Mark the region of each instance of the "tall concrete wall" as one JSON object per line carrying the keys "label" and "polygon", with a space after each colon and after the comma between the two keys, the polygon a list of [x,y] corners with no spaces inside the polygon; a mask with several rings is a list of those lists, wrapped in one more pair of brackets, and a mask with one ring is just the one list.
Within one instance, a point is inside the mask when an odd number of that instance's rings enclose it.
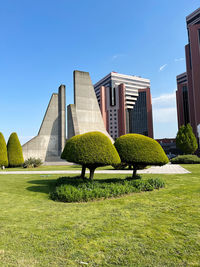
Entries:
{"label": "tall concrete wall", "polygon": [[26,143],[22,146],[24,158],[26,159],[30,157],[40,158],[43,161],[54,161],[60,158],[61,153],[64,148],[66,137],[66,109],[65,90],[65,86],[61,85],[59,88],[58,93],[54,93],[51,98],[45,114],[39,131],[37,136],[32,139]]}
{"label": "tall concrete wall", "polygon": [[92,131],[99,131],[103,133],[109,137],[113,141],[112,139],[106,130],[104,124],[100,110],[97,100],[89,73],[80,71],[74,71],[74,105],[68,105],[68,138],[78,134],[81,134]]}

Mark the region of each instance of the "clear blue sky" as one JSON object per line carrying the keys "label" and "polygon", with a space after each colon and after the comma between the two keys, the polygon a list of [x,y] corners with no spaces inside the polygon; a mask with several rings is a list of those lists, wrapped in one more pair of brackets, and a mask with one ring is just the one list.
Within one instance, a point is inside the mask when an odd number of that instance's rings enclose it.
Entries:
{"label": "clear blue sky", "polygon": [[187,42],[187,35],[185,17],[200,6],[199,0],[111,0],[75,0],[0,0],[0,7],[0,130],[7,140],[11,132],[16,131],[22,143],[37,134],[51,95],[62,83],[66,85],[67,104],[73,103],[73,70],[77,69],[89,72],[94,83],[111,71],[116,71],[123,74],[138,75],[151,80],[151,90],[153,101],[154,130],[155,138],[174,137],[177,131],[177,124],[175,100],[176,76],[185,71],[185,58],[184,47]]}

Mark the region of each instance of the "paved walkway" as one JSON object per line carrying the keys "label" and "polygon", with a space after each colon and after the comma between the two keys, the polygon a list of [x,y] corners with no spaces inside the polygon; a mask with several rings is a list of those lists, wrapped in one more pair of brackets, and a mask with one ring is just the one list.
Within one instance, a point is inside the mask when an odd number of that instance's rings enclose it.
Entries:
{"label": "paved walkway", "polygon": [[[161,166],[153,166],[147,169],[141,170],[138,171],[138,174],[143,174],[147,173],[152,174],[181,174],[190,173],[190,172],[179,165],[175,164],[166,164],[166,165],[159,167]],[[0,171],[0,174],[80,174],[81,171],[79,170],[57,170],[53,171]],[[112,174],[132,174],[133,171],[129,170],[98,170],[98,168],[95,172],[95,173]],[[87,173],[89,172],[87,171],[86,171]]]}

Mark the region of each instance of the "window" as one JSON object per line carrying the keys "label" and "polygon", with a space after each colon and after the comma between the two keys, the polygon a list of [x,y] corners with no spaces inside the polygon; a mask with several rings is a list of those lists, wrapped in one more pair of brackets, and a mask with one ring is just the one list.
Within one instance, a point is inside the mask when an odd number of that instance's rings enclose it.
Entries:
{"label": "window", "polygon": [[115,87],[110,87],[110,106],[115,106],[116,104],[116,91]]}
{"label": "window", "polygon": [[192,69],[192,63],[191,52],[191,48],[189,43],[189,57],[190,69]]}

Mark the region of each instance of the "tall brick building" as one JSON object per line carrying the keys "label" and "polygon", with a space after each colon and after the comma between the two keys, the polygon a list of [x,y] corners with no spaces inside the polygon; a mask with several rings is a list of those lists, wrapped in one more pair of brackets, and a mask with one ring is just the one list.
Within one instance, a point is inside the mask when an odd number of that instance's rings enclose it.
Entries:
{"label": "tall brick building", "polygon": [[200,8],[199,8],[186,17],[186,22],[188,34],[188,43],[185,47],[186,63],[186,72],[181,74],[177,76],[177,89],[176,96],[177,104],[178,126],[179,127],[188,123],[190,123],[196,136],[198,136],[198,129],[200,125]]}

